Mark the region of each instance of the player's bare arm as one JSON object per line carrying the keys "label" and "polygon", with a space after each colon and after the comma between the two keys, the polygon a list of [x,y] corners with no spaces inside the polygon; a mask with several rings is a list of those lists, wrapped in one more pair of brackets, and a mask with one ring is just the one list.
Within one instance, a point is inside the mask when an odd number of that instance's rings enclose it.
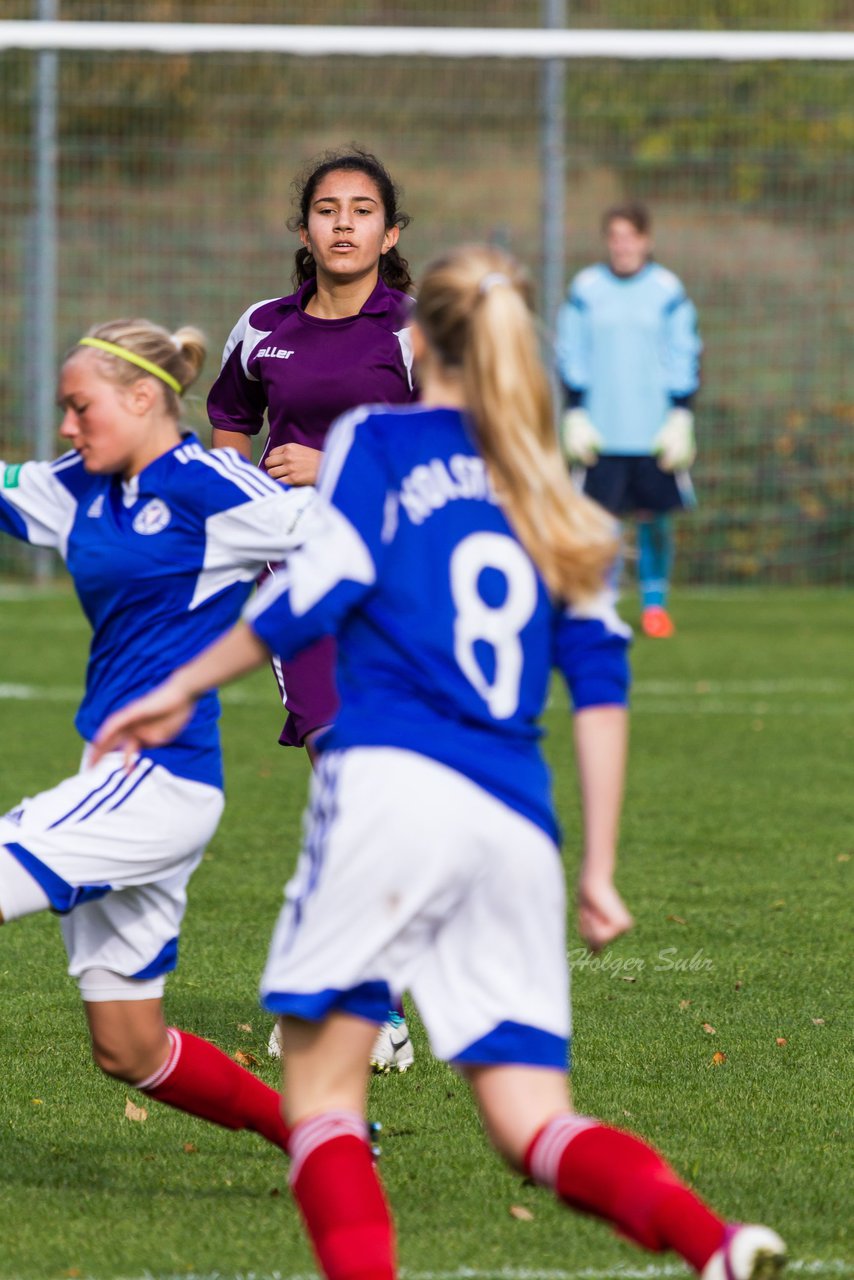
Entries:
{"label": "player's bare arm", "polygon": [[578,928],[583,941],[595,952],[632,927],[633,921],[613,883],[627,750],[628,724],[626,709],[621,706],[598,706],[579,711],[574,718],[575,746],[582,801],[584,832],[583,856],[578,885]]}
{"label": "player's bare arm", "polygon": [[243,457],[251,461],[252,453],[252,438],[243,432],[234,432],[215,427],[212,431],[212,448],[232,447]]}

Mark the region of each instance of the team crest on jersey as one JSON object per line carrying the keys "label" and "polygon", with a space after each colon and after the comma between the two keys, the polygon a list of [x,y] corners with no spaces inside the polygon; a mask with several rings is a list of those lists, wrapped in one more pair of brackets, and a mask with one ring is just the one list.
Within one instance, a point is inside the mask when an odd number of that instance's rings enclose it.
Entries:
{"label": "team crest on jersey", "polygon": [[93,500],[87,511],[87,517],[95,519],[102,515],[104,507],[104,494],[98,494]]}
{"label": "team crest on jersey", "polygon": [[158,498],[153,498],[135,516],[132,523],[132,527],[135,532],[142,535],[152,535],[158,533],[167,527],[171,519],[171,512],[165,502]]}

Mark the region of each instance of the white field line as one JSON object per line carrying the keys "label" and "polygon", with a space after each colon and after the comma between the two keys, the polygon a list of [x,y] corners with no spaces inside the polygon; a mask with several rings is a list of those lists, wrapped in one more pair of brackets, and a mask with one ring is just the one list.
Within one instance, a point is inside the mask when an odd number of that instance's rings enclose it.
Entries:
{"label": "white field line", "polygon": [[[83,695],[83,686],[38,686],[21,683],[0,683],[0,701],[19,701],[79,703]],[[240,689],[226,689],[219,694],[223,704],[243,705],[266,705],[275,702],[275,694],[272,690],[266,693],[247,691]]]}
{"label": "white field line", "polygon": [[[651,1263],[638,1266],[617,1266],[610,1268],[584,1268],[575,1270],[524,1268],[481,1269],[466,1267],[441,1271],[426,1271],[401,1268],[400,1280],[671,1280],[686,1279],[692,1274],[684,1265]],[[318,1280],[317,1273],[257,1272],[249,1271],[235,1274],[222,1272],[169,1274],[145,1272],[140,1276],[121,1280]],[[786,1274],[808,1277],[836,1277],[842,1280],[854,1280],[854,1263],[839,1259],[806,1261],[794,1260],[787,1263]]]}
{"label": "white field line", "polygon": [[49,585],[43,586],[37,586],[27,583],[1,583],[0,588],[0,603],[10,603],[14,604],[58,600],[73,600],[73,593],[69,588]]}
{"label": "white field line", "polygon": [[836,694],[854,689],[854,681],[834,679],[793,678],[789,679],[712,680],[636,680],[632,686],[635,693],[655,695],[677,695],[694,694],[701,696],[714,693],[768,695],[793,693]]}
{"label": "white field line", "polygon": [[[83,615],[61,615],[46,622],[44,615],[28,615],[17,611],[7,610],[0,614],[0,631],[17,633],[32,631],[53,635],[59,632],[74,633],[87,637],[92,633]],[[1,594],[0,603],[4,603]]]}
{"label": "white field line", "polygon": [[[632,707],[635,714],[650,715],[742,715],[854,716],[854,703],[839,696],[854,692],[854,684],[840,679],[805,679],[711,681],[665,680],[635,681],[632,693]],[[56,702],[76,704],[81,699],[83,691],[81,686],[43,685],[0,681],[0,701]],[[224,705],[247,706],[264,706],[271,702],[272,695],[267,691],[236,687],[225,689],[220,695]],[[791,694],[811,700],[790,701]]]}
{"label": "white field line", "polygon": [[635,698],[632,702],[632,715],[715,716],[732,716],[747,715],[754,716],[777,715],[805,717],[815,716],[826,717],[854,717],[854,702],[819,703],[811,702],[780,702],[776,704],[763,701],[756,702],[688,699],[667,702],[663,701],[650,702]]}

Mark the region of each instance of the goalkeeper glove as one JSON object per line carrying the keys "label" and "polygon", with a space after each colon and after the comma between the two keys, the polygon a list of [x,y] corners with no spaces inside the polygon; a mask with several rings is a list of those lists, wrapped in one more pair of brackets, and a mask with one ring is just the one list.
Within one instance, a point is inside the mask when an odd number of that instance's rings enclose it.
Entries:
{"label": "goalkeeper glove", "polygon": [[591,466],[595,463],[604,443],[603,438],[593,425],[586,411],[580,408],[575,408],[567,411],[563,416],[561,430],[562,442],[565,453],[570,462]]}
{"label": "goalkeeper glove", "polygon": [[683,408],[673,408],[669,413],[662,427],[653,441],[653,453],[657,455],[659,467],[667,473],[689,469],[696,456],[696,448],[693,424],[694,416],[690,410]]}

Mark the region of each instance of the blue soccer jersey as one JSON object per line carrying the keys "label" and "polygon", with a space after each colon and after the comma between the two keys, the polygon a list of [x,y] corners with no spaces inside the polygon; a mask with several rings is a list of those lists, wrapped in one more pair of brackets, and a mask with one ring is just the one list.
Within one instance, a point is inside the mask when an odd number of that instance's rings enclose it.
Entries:
{"label": "blue soccer jersey", "polygon": [[499,506],[463,415],[455,410],[412,406],[399,409],[376,407],[358,410],[339,419],[330,436],[319,479],[319,497],[304,519],[304,543],[289,559],[285,573],[266,584],[244,613],[252,628],[271,650],[288,659],[326,632],[338,634],[338,680],[341,708],[334,727],[321,739],[322,749],[377,745],[413,750],[453,767],[557,837],[548,773],[538,745],[538,720],[547,695],[551,668],[556,665],[566,677],[576,709],[626,702],[628,682],[627,648],[629,633],[605,600],[582,611],[556,606]]}
{"label": "blue soccer jersey", "polygon": [[699,385],[699,359],[703,347],[698,334],[696,312],[679,278],[658,263],[650,263],[629,277],[618,276],[605,264],[593,265],[576,275],[557,321],[556,353],[560,377],[569,394],[582,404],[603,440],[602,455],[648,455],[671,407],[689,402]]}
{"label": "blue soccer jersey", "polygon": [[[280,560],[297,542],[299,515],[315,493],[312,489],[288,490],[262,474],[231,449],[206,452],[195,437],[190,435],[131,479],[87,473],[79,454],[73,451],[53,462],[0,463],[0,529],[37,546],[57,548],[64,558],[93,633],[83,700],[74,723],[83,738],[89,741],[108,714],[160,684],[176,668],[202,650],[236,620],[257,574],[268,560]],[[200,700],[193,718],[172,744],[145,752],[178,776],[219,786],[223,784],[217,724],[219,702],[213,692]]]}

